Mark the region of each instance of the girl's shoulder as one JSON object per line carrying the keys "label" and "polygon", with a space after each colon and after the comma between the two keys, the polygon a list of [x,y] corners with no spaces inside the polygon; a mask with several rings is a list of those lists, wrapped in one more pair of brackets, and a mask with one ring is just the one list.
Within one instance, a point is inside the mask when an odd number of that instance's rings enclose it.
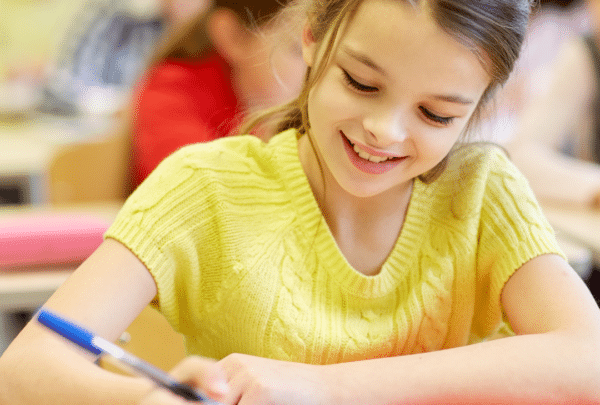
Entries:
{"label": "girl's shoulder", "polygon": [[[256,136],[252,135],[234,135],[213,140],[209,142],[190,144],[179,149],[168,157],[154,170],[158,173],[167,174],[174,174],[179,177],[181,172],[188,170],[203,172],[207,175],[228,173],[232,175],[236,175],[248,173],[269,172],[275,171],[278,165],[282,165],[293,156],[297,156],[297,146],[294,134],[289,131],[274,136],[269,142],[265,142]],[[157,177],[154,172],[150,177]]]}
{"label": "girl's shoulder", "polygon": [[513,163],[508,153],[500,146],[490,143],[472,143],[459,146],[451,156],[446,170],[433,184],[436,195],[449,197],[454,205],[458,204],[467,207],[480,207],[491,201],[507,201],[516,198],[522,201],[530,200],[533,204],[535,199],[527,181]]}
{"label": "girl's shoulder", "polygon": [[269,190],[272,183],[281,183],[280,167],[286,163],[278,156],[288,143],[275,138],[267,144],[254,135],[236,135],[207,142],[188,145],[181,148],[162,161],[129,198],[126,204],[136,211],[143,211],[158,205],[162,201],[167,201],[192,203],[192,199],[200,204],[206,196],[240,193],[240,188],[250,187]]}
{"label": "girl's shoulder", "polygon": [[511,176],[520,175],[516,167],[512,162],[508,152],[501,146],[497,144],[489,142],[476,142],[459,145],[450,157],[445,176],[453,181],[458,177],[464,181],[468,179],[488,178],[491,176]]}

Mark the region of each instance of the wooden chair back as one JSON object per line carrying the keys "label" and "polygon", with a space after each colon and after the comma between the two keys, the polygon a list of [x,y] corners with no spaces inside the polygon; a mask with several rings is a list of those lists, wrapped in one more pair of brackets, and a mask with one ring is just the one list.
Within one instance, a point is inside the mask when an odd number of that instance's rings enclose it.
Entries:
{"label": "wooden chair back", "polygon": [[49,173],[49,199],[52,204],[62,204],[116,200],[124,200],[129,192],[130,141],[127,136],[120,131],[108,136],[63,146],[54,157],[50,164]]}

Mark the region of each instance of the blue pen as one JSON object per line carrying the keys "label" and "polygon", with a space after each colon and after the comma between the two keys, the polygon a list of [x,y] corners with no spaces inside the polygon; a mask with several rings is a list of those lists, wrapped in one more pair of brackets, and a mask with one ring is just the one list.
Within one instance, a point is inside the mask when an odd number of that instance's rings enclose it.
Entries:
{"label": "blue pen", "polygon": [[38,313],[37,318],[38,322],[90,352],[96,355],[109,355],[131,368],[136,372],[152,380],[158,385],[187,400],[196,401],[211,405],[220,405],[220,403],[212,400],[191,387],[177,381],[171,376],[163,371],[127,352],[118,346],[100,337],[96,336],[89,331],[71,321],[65,319],[46,309],[42,308]]}

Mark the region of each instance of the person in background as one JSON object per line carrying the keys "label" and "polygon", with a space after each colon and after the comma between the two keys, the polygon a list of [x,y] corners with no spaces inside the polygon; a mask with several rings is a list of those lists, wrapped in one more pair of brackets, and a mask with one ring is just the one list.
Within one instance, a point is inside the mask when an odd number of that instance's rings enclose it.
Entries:
{"label": "person in background", "polygon": [[130,98],[132,87],[146,68],[149,59],[163,39],[165,35],[174,30],[207,7],[210,0],[88,0],[79,6],[79,10],[73,19],[57,55],[48,66],[42,90],[42,96],[37,108],[39,112],[62,116],[92,115],[109,116],[121,113]]}
{"label": "person in background", "polygon": [[0,25],[0,119],[22,118],[32,112],[40,101],[41,87],[44,81],[46,67],[53,58],[69,26],[69,21],[73,18],[74,12],[85,0],[50,0],[42,2],[37,2],[18,0],[0,0],[0,7],[2,18]]}
{"label": "person in background", "polygon": [[224,0],[213,0],[208,10],[170,34],[168,41],[153,57],[148,70],[139,84],[130,121],[125,130],[132,143],[132,181],[134,187],[140,184],[161,161],[177,149],[188,144],[208,141],[228,135],[236,128],[247,113],[263,107],[268,107],[288,98],[297,91],[305,71],[297,42],[279,33],[294,33],[290,26],[284,31],[280,29],[285,21],[269,19],[287,2],[280,0],[255,0],[251,2]]}
{"label": "person in background", "polygon": [[[170,31],[177,31],[182,26],[198,15],[206,11],[211,5],[213,0],[158,0],[161,4],[163,15],[169,23]],[[147,2],[152,0],[137,0],[137,2]]]}
{"label": "person in background", "polygon": [[[558,78],[553,70],[564,56],[564,50],[579,42],[581,37],[588,36],[592,25],[591,13],[585,0],[541,0],[535,6],[522,53],[511,76],[498,95],[495,109],[489,116],[482,134],[490,140],[500,143],[508,149],[512,158],[526,175],[537,196],[545,204],[563,204],[593,207],[593,190],[598,190],[598,175],[593,175],[594,165],[564,154],[561,146],[551,146],[552,138],[566,140],[574,127],[570,124],[571,129],[566,129],[567,121],[581,121],[582,113],[570,114],[562,105],[571,98],[555,94],[558,87],[571,93],[573,82],[579,80],[579,73],[572,79],[566,78],[586,63],[576,62],[576,68],[567,67]],[[570,262],[586,283],[600,304],[600,283],[594,281],[600,273],[595,270],[592,252],[585,246],[563,235],[558,240],[569,254]]]}
{"label": "person in background", "polygon": [[515,128],[525,106],[534,97],[548,87],[550,67],[562,45],[571,37],[585,33],[589,30],[589,14],[585,5],[585,0],[540,0],[535,2],[522,52],[508,82],[496,93],[495,101],[484,118],[481,135],[484,141],[491,141],[505,145],[509,141],[513,139]]}
{"label": "person in background", "polygon": [[574,36],[564,44],[552,65],[549,82],[545,89],[528,101],[520,117],[511,140],[506,146],[516,164],[528,179],[533,190],[540,199],[566,204],[589,207],[600,209],[600,123],[599,105],[600,90],[600,60],[598,44],[600,44],[600,3],[595,0],[588,0],[587,6],[592,22],[592,28],[587,34]]}
{"label": "person in background", "polygon": [[[512,76],[517,76],[521,82],[522,92],[521,101],[525,102],[532,96],[540,92],[547,86],[548,80],[549,67],[555,59],[561,46],[572,37],[587,32],[590,25],[590,20],[585,0],[538,0],[534,8],[523,50]],[[509,85],[513,78],[509,78]]]}
{"label": "person in background", "polygon": [[[183,147],[164,160],[130,196],[99,247],[44,305],[110,340],[116,339],[143,308],[153,301],[177,331],[184,334],[189,356],[172,371],[173,375],[226,405],[399,404],[600,404],[600,311],[581,279],[568,265],[526,181],[499,146],[466,142],[483,106],[510,75],[525,35],[530,6],[529,0],[299,0],[292,9],[300,20],[302,56],[308,68],[299,97],[250,119],[239,131],[246,134],[265,120],[275,134],[266,142],[255,135],[233,136]],[[113,374],[101,369],[59,337],[31,321],[0,358],[0,404],[181,404],[186,402],[142,379]]]}

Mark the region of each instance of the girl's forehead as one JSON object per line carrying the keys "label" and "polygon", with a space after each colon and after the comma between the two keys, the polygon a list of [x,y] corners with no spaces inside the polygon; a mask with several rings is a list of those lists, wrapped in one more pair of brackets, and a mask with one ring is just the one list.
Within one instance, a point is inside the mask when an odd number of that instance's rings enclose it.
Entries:
{"label": "girl's forehead", "polygon": [[433,17],[430,7],[423,1],[417,8],[404,0],[363,0],[353,17],[340,32],[336,40],[335,53],[337,57],[350,58],[380,73],[384,72],[392,79],[407,80],[407,75],[416,74],[421,76],[426,72],[439,79],[432,78],[432,83],[442,83],[441,77],[461,87],[477,89],[475,93],[479,92],[480,84],[484,83],[484,89],[489,84],[490,78],[480,58],[473,50],[441,28]]}
{"label": "girl's forehead", "polygon": [[354,14],[348,17],[338,34],[336,40],[336,49],[340,49],[340,45],[352,43],[356,46],[362,46],[367,53],[378,53],[378,51],[400,51],[405,52],[412,50],[420,53],[425,52],[432,41],[438,42],[442,41],[453,45],[456,41],[447,34],[438,35],[444,31],[437,25],[431,14],[431,10],[422,3],[420,7],[416,7],[404,0],[362,0]]}
{"label": "girl's forehead", "polygon": [[[337,35],[336,42],[338,43],[348,37],[349,32],[353,33],[358,31],[363,35],[369,36],[368,32],[373,25],[377,25],[380,21],[392,29],[388,33],[390,39],[397,38],[399,34],[408,29],[405,22],[406,19],[418,17],[423,21],[414,27],[421,31],[435,23],[431,15],[431,10],[427,1],[420,1],[417,6],[415,2],[406,0],[360,0],[357,3],[356,9],[352,10],[344,17],[344,21]],[[422,24],[425,20],[428,24]],[[414,35],[419,35],[416,31]]]}

